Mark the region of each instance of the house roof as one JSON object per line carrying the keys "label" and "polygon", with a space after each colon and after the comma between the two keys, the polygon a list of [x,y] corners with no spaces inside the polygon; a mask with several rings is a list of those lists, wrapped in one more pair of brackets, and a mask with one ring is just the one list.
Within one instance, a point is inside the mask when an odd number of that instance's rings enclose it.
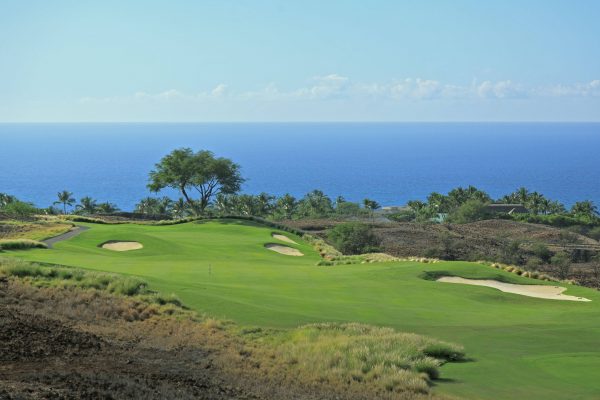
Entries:
{"label": "house roof", "polygon": [[522,204],[489,204],[487,207],[489,211],[493,212],[504,213],[512,214],[513,213],[529,213],[528,209]]}

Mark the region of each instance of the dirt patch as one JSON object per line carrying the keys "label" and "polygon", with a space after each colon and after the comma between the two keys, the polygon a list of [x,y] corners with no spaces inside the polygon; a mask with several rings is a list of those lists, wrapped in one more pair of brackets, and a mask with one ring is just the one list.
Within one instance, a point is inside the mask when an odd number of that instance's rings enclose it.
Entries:
{"label": "dirt patch", "polygon": [[129,251],[142,249],[143,245],[141,243],[132,241],[110,241],[104,243],[100,246],[104,249],[115,251]]}
{"label": "dirt patch", "polygon": [[272,237],[275,239],[289,243],[294,244],[298,244],[297,242],[286,236],[281,234],[273,233],[272,232]]}
{"label": "dirt patch", "polygon": [[488,287],[497,289],[503,292],[517,294],[525,296],[546,299],[576,301],[582,301],[586,302],[591,300],[580,297],[561,294],[567,289],[559,286],[539,285],[527,285],[507,283],[494,280],[489,280],[467,279],[460,277],[448,276],[437,279],[438,282],[455,283]]}
{"label": "dirt patch", "polygon": [[272,243],[267,243],[269,244],[265,244],[265,248],[275,252],[289,256],[304,256],[304,254],[298,250],[294,248],[288,246]]}

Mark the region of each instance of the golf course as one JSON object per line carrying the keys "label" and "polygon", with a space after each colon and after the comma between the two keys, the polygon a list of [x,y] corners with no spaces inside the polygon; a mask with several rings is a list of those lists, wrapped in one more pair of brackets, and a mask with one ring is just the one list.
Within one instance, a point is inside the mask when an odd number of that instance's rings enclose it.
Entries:
{"label": "golf course", "polygon": [[[598,399],[600,390],[600,294],[594,290],[567,284],[529,279],[484,265],[466,262],[390,262],[328,266],[316,266],[321,258],[311,245],[298,236],[249,221],[224,219],[200,221],[171,225],[117,224],[77,224],[87,229],[66,240],[53,243],[52,248],[21,251],[6,251],[7,255],[27,260],[141,277],[152,289],[165,294],[175,294],[187,307],[216,318],[231,320],[240,325],[286,329],[317,322],[359,322],[419,334],[463,345],[468,358],[465,362],[445,364],[441,369],[442,377],[435,382],[435,392],[470,399]],[[494,288],[443,282],[425,279],[426,272],[473,279],[494,279],[512,283],[562,286],[567,288],[564,295],[579,296],[591,301],[567,301],[537,298],[503,292]]]}

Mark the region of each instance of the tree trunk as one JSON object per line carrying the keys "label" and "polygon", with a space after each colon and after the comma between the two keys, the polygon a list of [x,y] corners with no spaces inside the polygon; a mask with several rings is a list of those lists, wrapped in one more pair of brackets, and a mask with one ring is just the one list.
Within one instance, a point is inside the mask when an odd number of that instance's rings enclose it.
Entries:
{"label": "tree trunk", "polygon": [[203,210],[198,210],[197,206],[194,202],[188,195],[185,189],[185,187],[181,187],[180,189],[182,194],[193,211],[196,215],[200,215]]}

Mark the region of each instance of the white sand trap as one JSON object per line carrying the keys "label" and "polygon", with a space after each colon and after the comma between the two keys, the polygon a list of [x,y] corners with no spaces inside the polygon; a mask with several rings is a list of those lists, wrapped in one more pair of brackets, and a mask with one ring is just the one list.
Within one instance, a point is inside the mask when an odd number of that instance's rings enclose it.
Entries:
{"label": "white sand trap", "polygon": [[294,244],[298,244],[298,243],[286,236],[279,234],[274,233],[273,232],[272,237],[278,240]]}
{"label": "white sand trap", "polygon": [[448,276],[437,279],[438,282],[456,283],[494,288],[504,292],[538,298],[559,300],[578,301],[592,301],[585,298],[575,296],[565,295],[561,294],[567,289],[559,286],[537,285],[527,285],[506,283],[494,280],[487,280],[467,279],[459,277]]}
{"label": "white sand trap", "polygon": [[104,249],[115,251],[128,251],[142,249],[143,245],[139,242],[127,241],[112,241],[104,243],[101,247]]}
{"label": "white sand trap", "polygon": [[298,250],[297,249],[282,245],[270,243],[265,245],[265,248],[278,253],[290,256],[303,256],[304,254]]}

